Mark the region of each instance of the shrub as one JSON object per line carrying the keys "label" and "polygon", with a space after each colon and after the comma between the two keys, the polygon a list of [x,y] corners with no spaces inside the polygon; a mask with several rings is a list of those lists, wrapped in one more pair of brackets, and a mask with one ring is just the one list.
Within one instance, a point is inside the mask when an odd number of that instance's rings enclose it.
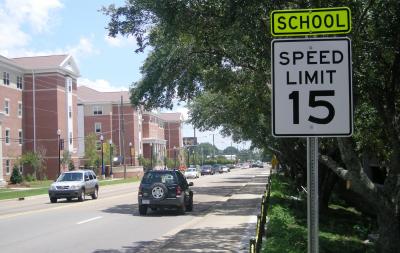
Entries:
{"label": "shrub", "polygon": [[34,174],[29,174],[29,173],[25,176],[25,180],[28,182],[36,181],[36,176],[35,178]]}
{"label": "shrub", "polygon": [[23,179],[19,169],[18,166],[14,165],[12,173],[10,180],[12,184],[17,184],[22,183]]}

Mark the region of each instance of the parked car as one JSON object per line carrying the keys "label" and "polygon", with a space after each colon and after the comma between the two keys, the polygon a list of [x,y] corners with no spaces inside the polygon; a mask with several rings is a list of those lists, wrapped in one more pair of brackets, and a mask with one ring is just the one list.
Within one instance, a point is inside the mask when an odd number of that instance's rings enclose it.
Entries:
{"label": "parked car", "polygon": [[250,168],[250,164],[248,163],[243,163],[242,165],[242,169],[246,169]]}
{"label": "parked car", "polygon": [[187,211],[193,211],[193,191],[188,187],[193,186],[193,182],[188,183],[187,181],[181,172],[177,170],[152,170],[145,173],[141,181],[138,194],[139,214],[142,215],[146,215],[149,207],[153,210],[168,208],[177,208],[183,214]]}
{"label": "parked car", "polygon": [[221,166],[221,170],[223,174],[224,173],[230,172],[230,171],[229,167],[225,166]]}
{"label": "parked car", "polygon": [[263,168],[263,163],[258,161],[259,162],[252,163],[251,166],[253,168]]}
{"label": "parked car", "polygon": [[214,171],[211,165],[203,165],[201,169],[201,173],[202,177],[204,175],[213,175],[214,173]]}
{"label": "parked car", "polygon": [[214,171],[214,173],[223,173],[222,168],[222,166],[218,164],[214,164],[212,167],[212,168]]}
{"label": "parked car", "polygon": [[200,177],[200,173],[202,173],[196,169],[198,168],[189,168],[184,172],[184,176],[188,179],[189,178],[198,178]]}
{"label": "parked car", "polygon": [[90,170],[79,170],[75,171],[70,171],[62,173],[55,182],[50,185],[48,192],[51,203],[56,203],[58,199],[65,198],[69,201],[73,198],[78,198],[79,202],[85,200],[86,195],[90,195],[93,199],[97,199],[98,197],[99,184],[96,176],[94,172]]}

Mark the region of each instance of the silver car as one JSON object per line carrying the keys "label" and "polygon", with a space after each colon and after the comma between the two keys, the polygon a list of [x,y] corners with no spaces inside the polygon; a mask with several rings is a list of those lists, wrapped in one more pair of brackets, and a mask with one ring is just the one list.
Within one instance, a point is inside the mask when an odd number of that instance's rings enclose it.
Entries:
{"label": "silver car", "polygon": [[94,172],[90,170],[79,170],[75,171],[70,171],[62,173],[54,183],[52,183],[48,191],[51,203],[56,203],[59,198],[65,198],[69,201],[73,198],[78,198],[79,201],[83,201],[86,195],[90,195],[94,199],[98,199],[98,192],[99,186],[97,178]]}

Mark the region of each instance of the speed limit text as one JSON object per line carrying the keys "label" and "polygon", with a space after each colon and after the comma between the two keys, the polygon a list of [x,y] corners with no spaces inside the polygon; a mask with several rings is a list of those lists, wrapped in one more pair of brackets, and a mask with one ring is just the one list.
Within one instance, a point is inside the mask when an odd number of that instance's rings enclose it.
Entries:
{"label": "speed limit text", "polygon": [[[284,51],[279,54],[279,64],[285,66],[308,65],[317,65],[321,66],[328,65],[336,65],[342,63],[344,57],[342,52],[338,50],[310,50],[305,52],[301,51],[297,51],[287,52]],[[334,69],[314,70],[308,70],[286,71],[286,84],[289,85],[316,84],[332,84],[336,70]]]}

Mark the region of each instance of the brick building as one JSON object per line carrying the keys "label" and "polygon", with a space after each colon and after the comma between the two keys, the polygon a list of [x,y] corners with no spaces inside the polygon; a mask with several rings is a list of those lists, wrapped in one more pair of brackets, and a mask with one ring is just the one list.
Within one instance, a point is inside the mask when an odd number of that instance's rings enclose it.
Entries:
{"label": "brick building", "polygon": [[[19,166],[19,159],[21,155],[29,151],[43,154],[46,168],[45,175],[52,180],[59,174],[59,158],[58,150],[59,138],[64,142],[64,151],[68,151],[76,168],[84,163],[80,161],[84,156],[84,141],[88,134],[95,133],[99,138],[102,134],[105,142],[111,141],[117,148],[119,157],[125,157],[125,164],[138,165],[139,155],[149,159],[153,149],[153,158],[162,164],[166,156],[173,158],[173,148],[182,148],[182,139],[181,128],[182,116],[178,113],[165,113],[161,114],[139,110],[131,106],[128,92],[100,92],[84,86],[77,87],[77,79],[80,75],[79,70],[73,58],[69,55],[52,55],[48,56],[25,57],[11,59],[0,56],[0,113],[0,186],[9,180],[14,165],[18,165],[23,174],[33,173],[31,168]],[[61,166],[61,171],[69,169]]]}
{"label": "brick building", "polygon": [[[100,92],[85,86],[80,86],[78,89],[78,110],[79,148],[79,154],[83,158],[85,149],[84,137],[92,133],[96,134],[99,141],[102,134],[104,142],[108,143],[110,139],[117,148],[117,156],[125,159],[126,164],[138,165],[138,158],[142,153],[141,137],[142,135],[142,116],[140,111],[130,105],[129,94],[127,91],[115,92]],[[121,158],[120,162],[123,162]],[[121,105],[122,98],[122,107]]]}
{"label": "brick building", "polygon": [[168,158],[173,159],[174,159],[175,155],[175,151],[176,153],[183,145],[182,140],[183,142],[182,133],[182,126],[183,120],[184,122],[183,115],[180,113],[159,113],[160,117],[164,120],[164,135],[166,142],[166,146],[167,154]]}
{"label": "brick building", "polygon": [[22,136],[23,132],[22,125],[22,102],[23,104],[22,96],[24,69],[10,59],[0,56],[0,73],[1,77],[0,86],[0,137],[1,140],[0,145],[0,184],[4,184],[4,180],[9,180],[14,164],[17,164],[17,159],[21,156],[23,143]]}
{"label": "brick building", "polygon": [[[76,115],[77,109],[76,86],[76,80],[79,75],[79,70],[73,58],[69,55],[52,55],[50,56],[26,57],[9,59],[1,57],[0,71],[3,75],[3,84],[0,88],[0,100],[3,104],[3,111],[5,115],[2,122],[2,138],[4,138],[2,152],[2,165],[5,176],[8,180],[13,165],[17,164],[17,159],[24,153],[30,151],[42,153],[45,160],[46,174],[48,178],[54,178],[59,174],[58,139],[58,128],[60,132],[60,138],[65,140],[65,150],[69,152],[75,164],[78,162],[76,137],[77,133]],[[32,173],[31,168],[26,168],[25,173]]]}

